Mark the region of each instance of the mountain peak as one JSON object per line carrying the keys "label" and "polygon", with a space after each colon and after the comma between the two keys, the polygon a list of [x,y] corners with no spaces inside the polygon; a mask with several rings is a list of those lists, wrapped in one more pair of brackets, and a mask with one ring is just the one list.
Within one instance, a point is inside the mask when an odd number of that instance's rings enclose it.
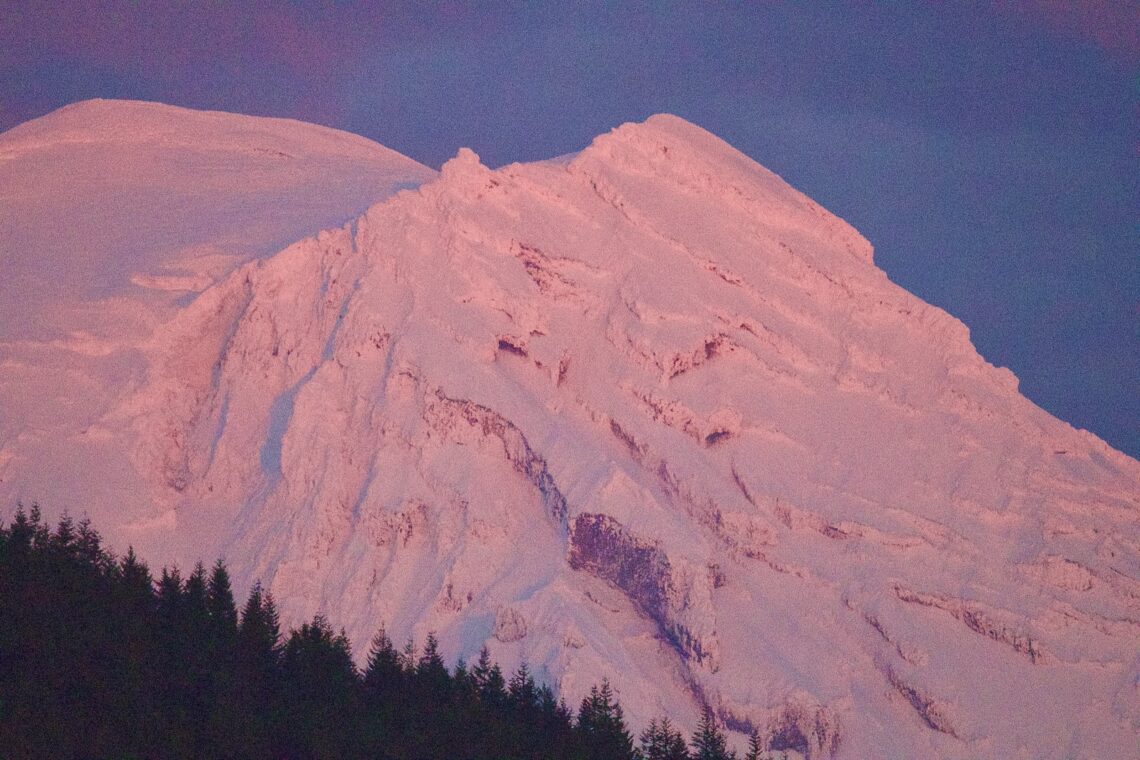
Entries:
{"label": "mountain peak", "polygon": [[[1018,396],[1012,376],[981,359],[961,322],[892,284],[871,262],[870,246],[850,227],[710,133],[662,114],[603,134],[573,159],[488,169],[466,148],[445,164],[441,180],[372,205],[359,220],[297,241],[189,292],[143,342],[107,341],[97,359],[78,365],[72,346],[42,345],[21,364],[0,362],[0,404],[12,434],[0,443],[0,488],[5,496],[51,498],[33,487],[67,480],[109,534],[159,563],[225,554],[238,587],[261,578],[291,624],[324,610],[363,648],[382,619],[398,641],[435,632],[447,658],[471,657],[485,645],[508,670],[524,660],[571,703],[608,676],[635,727],[663,714],[689,728],[705,704],[730,726],[758,728],[769,747],[809,758],[1043,756],[1076,744],[1087,756],[1119,756],[1134,744],[1139,545],[1135,534],[1140,464],[1109,452]],[[72,410],[76,376],[105,403],[75,423],[42,424],[42,409]],[[52,354],[71,374],[41,371],[67,405],[29,384],[26,366]],[[169,229],[179,219],[179,206],[152,208],[154,228]],[[82,222],[81,228],[138,224],[135,213]],[[132,372],[93,373],[128,358],[146,362]],[[225,163],[200,179],[232,187]],[[268,214],[281,200],[272,186],[258,186]]]}
{"label": "mountain peak", "polygon": [[611,164],[615,169],[656,176],[681,185],[698,194],[715,196],[720,201],[753,215],[759,222],[786,229],[797,228],[798,232],[830,245],[836,243],[849,254],[864,263],[873,264],[873,247],[863,236],[846,222],[828,211],[773,173],[710,132],[675,115],[657,114],[639,123],[626,123],[598,137],[573,160],[578,166]]}

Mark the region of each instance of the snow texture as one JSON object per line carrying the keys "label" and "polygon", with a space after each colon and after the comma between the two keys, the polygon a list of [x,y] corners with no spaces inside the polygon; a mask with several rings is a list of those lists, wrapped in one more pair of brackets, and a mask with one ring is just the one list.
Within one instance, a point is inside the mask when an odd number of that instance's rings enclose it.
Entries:
{"label": "snow texture", "polygon": [[[758,728],[770,746],[809,757],[1100,758],[1134,754],[1140,722],[1140,464],[1049,415],[1018,394],[1016,377],[978,356],[964,324],[890,283],[855,230],[711,134],[670,115],[620,127],[569,158],[490,170],[465,148],[438,175],[360,139],[292,123],[106,103],[76,106],[0,136],[0,178],[34,145],[93,144],[142,108],[146,151],[161,168],[187,161],[220,186],[198,198],[202,229],[238,248],[240,262],[197,280],[162,311],[123,293],[89,313],[153,313],[145,329],[125,324],[99,335],[24,337],[0,359],[1,386],[30,409],[39,393],[58,406],[49,425],[29,411],[0,423],[0,495],[10,502],[80,463],[87,487],[64,504],[91,513],[121,547],[130,542],[153,560],[225,556],[241,588],[261,578],[294,623],[320,611],[344,626],[359,652],[382,623],[396,640],[436,632],[446,656],[472,658],[484,643],[507,669],[524,660],[571,702],[608,676],[634,727],[662,714],[691,729],[704,702],[734,731]],[[355,199],[380,200],[356,219],[264,255],[288,224],[261,236],[223,224],[234,182],[194,156],[212,144],[269,146],[344,191],[338,214]],[[145,237],[122,266],[147,288],[163,287],[167,253],[151,253],[154,237],[184,206],[124,208],[81,187],[72,196],[4,194],[3,225],[21,225],[30,250],[44,251],[48,216],[70,227],[76,240]],[[253,209],[287,204],[259,153],[240,169]],[[102,403],[70,401],[77,390],[36,383],[45,366],[72,371]],[[134,154],[113,140],[84,161],[116,161]],[[88,202],[106,204],[102,225],[79,211]],[[46,187],[56,169],[18,169]],[[289,197],[300,205],[320,193],[307,183]],[[171,175],[170,197],[194,193]],[[82,261],[74,249],[51,261]]]}

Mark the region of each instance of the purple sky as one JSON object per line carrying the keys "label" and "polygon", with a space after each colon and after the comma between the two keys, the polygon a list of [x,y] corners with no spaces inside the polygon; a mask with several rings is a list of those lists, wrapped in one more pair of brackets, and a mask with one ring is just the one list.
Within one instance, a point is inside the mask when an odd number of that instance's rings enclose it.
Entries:
{"label": "purple sky", "polygon": [[441,4],[391,3],[192,4],[188,3],[6,3],[0,6],[0,130],[86,97],[139,98],[193,107],[303,119],[360,133],[434,167],[467,144],[490,165],[549,157],[579,149],[600,131],[662,111],[677,113],[719,135],[853,223],[876,245],[876,260],[896,282],[963,319],[987,359],[1014,369],[1027,396],[1062,418],[1093,431],[1132,456],[1140,456],[1140,97],[1140,3],[1017,2],[786,7],[778,4],[632,3]]}

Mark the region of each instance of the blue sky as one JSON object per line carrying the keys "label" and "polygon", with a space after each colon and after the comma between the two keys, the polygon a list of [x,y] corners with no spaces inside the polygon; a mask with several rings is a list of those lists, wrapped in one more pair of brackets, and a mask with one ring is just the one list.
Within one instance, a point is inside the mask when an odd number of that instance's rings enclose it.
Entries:
{"label": "blue sky", "polygon": [[474,148],[489,165],[548,157],[580,149],[597,133],[656,112],[674,112],[714,132],[857,226],[876,246],[876,261],[901,285],[964,320],[984,357],[1017,373],[1024,393],[1047,410],[1140,458],[1140,97],[1140,5],[1038,1],[937,4],[487,3],[475,4],[369,3],[186,4],[142,3],[7,4],[0,9],[0,130],[89,97],[140,98],[187,106],[303,119],[359,133],[437,168],[463,144]]}

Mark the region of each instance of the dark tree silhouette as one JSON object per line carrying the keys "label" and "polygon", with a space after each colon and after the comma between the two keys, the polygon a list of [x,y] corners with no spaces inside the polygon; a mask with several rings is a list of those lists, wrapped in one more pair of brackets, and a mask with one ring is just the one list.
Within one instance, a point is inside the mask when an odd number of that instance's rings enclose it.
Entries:
{"label": "dark tree silhouette", "polygon": [[[233,760],[330,758],[516,760],[632,760],[637,756],[619,704],[608,682],[592,689],[576,716],[523,663],[507,682],[485,646],[473,667],[461,662],[449,673],[436,636],[430,633],[418,658],[414,641],[398,653],[383,628],[374,638],[363,673],[356,672],[348,640],[319,615],[283,640],[273,597],[256,583],[238,616],[228,570],[220,560],[208,571],[199,563],[185,579],[176,567],[163,568],[157,582],[131,549],[119,560],[105,550],[90,523],[65,517],[51,530],[35,507],[18,509],[9,525],[0,524],[0,756],[21,759]],[[645,734],[667,738],[665,754],[647,753],[648,760],[685,758],[683,741],[665,720]]]}
{"label": "dark tree silhouette", "polygon": [[611,687],[608,680],[603,680],[601,687],[593,687],[589,695],[583,699],[579,710],[577,726],[585,749],[590,757],[621,759],[636,757],[631,736],[626,727],[621,706],[614,698]]}
{"label": "dark tree silhouette", "polygon": [[706,705],[703,710],[701,719],[691,741],[692,750],[691,757],[695,760],[729,760],[733,755],[729,753],[725,736],[717,727],[714,713],[710,707]]}
{"label": "dark tree silhouette", "polygon": [[689,760],[690,757],[684,737],[681,732],[676,730],[666,716],[659,721],[653,720],[641,736],[641,750],[645,760]]}

